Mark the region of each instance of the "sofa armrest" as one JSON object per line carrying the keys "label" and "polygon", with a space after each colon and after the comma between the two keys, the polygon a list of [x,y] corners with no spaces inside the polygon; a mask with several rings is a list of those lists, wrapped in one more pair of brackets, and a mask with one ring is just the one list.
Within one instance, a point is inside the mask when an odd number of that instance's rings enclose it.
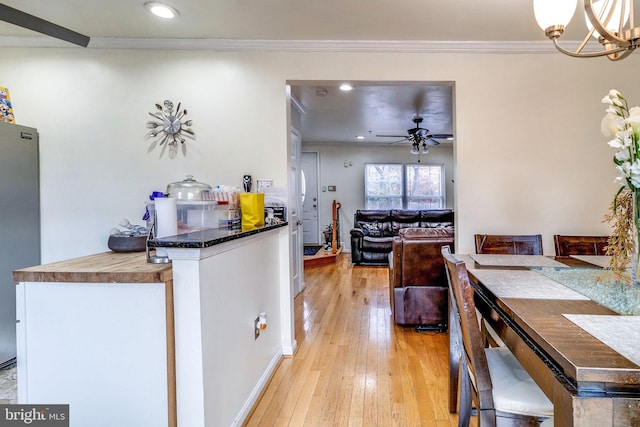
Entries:
{"label": "sofa armrest", "polygon": [[351,238],[351,256],[353,264],[360,264],[363,260],[362,253],[362,249],[364,236],[364,232],[360,229],[355,228],[350,230]]}
{"label": "sofa armrest", "polygon": [[350,230],[351,237],[361,238],[364,237],[364,231],[360,228],[354,228]]}
{"label": "sofa armrest", "polygon": [[402,287],[402,239],[395,237],[392,243],[392,250],[389,254],[389,267],[390,287],[393,288],[398,287]]}

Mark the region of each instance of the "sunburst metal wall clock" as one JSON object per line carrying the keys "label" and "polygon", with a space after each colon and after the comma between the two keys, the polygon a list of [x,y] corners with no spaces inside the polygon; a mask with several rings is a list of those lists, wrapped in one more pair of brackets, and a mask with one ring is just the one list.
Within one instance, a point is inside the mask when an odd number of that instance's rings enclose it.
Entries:
{"label": "sunburst metal wall clock", "polygon": [[180,101],[175,108],[173,102],[169,100],[165,100],[163,105],[155,104],[156,110],[148,114],[158,121],[147,121],[147,128],[151,130],[146,134],[147,139],[154,139],[151,149],[158,145],[163,146],[163,153],[165,148],[169,146],[169,154],[171,158],[174,158],[178,150],[178,146],[182,147],[183,154],[186,154],[186,137],[195,141],[195,134],[190,128],[192,125],[192,120],[184,120],[187,113],[186,109],[181,109]]}

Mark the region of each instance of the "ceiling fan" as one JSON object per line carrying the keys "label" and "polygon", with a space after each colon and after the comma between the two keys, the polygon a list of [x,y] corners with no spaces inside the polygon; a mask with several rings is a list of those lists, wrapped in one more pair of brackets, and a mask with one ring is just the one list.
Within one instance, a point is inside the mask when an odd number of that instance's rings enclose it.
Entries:
{"label": "ceiling fan", "polygon": [[416,126],[413,128],[407,130],[407,135],[376,135],[376,137],[392,138],[402,138],[402,139],[389,143],[391,145],[406,141],[411,142],[415,149],[419,149],[421,145],[424,149],[427,146],[436,146],[441,143],[434,138],[442,139],[451,138],[453,134],[432,134],[429,129],[423,128],[419,125],[424,121],[422,117],[417,116],[412,119]]}
{"label": "ceiling fan", "polygon": [[66,28],[19,10],[15,9],[4,4],[0,3],[0,20],[59,39],[84,47],[88,46],[90,39],[89,37]]}

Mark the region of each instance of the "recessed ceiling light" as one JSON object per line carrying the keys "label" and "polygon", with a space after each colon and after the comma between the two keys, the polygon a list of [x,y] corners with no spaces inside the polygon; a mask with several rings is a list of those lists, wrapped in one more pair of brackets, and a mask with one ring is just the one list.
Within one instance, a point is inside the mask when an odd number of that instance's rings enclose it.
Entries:
{"label": "recessed ceiling light", "polygon": [[353,87],[351,84],[345,83],[339,86],[340,90],[345,91],[350,91],[354,88]]}
{"label": "recessed ceiling light", "polygon": [[356,139],[361,140],[365,138],[363,135],[358,135],[357,134]]}
{"label": "recessed ceiling light", "polygon": [[179,15],[178,11],[176,9],[169,5],[157,2],[146,2],[144,5],[145,8],[155,15],[159,17],[167,19],[171,19]]}

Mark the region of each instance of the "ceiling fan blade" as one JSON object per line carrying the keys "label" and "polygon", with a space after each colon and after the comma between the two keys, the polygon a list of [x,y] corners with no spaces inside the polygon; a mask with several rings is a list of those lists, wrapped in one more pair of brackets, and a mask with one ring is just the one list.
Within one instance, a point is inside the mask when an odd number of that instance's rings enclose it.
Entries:
{"label": "ceiling fan blade", "polygon": [[409,138],[405,138],[407,137],[400,139],[401,140],[394,141],[389,143],[388,145],[394,145],[399,143],[404,142],[409,140]]}
{"label": "ceiling fan blade", "polygon": [[451,134],[430,134],[429,136],[433,138],[440,139],[444,139],[453,138],[453,135]]}
{"label": "ceiling fan blade", "polygon": [[436,140],[431,137],[427,137],[424,142],[427,145],[431,146],[435,146],[440,145],[440,142]]}
{"label": "ceiling fan blade", "polygon": [[59,39],[84,47],[88,46],[90,39],[89,37],[66,28],[50,22],[0,3],[0,20],[28,29]]}

